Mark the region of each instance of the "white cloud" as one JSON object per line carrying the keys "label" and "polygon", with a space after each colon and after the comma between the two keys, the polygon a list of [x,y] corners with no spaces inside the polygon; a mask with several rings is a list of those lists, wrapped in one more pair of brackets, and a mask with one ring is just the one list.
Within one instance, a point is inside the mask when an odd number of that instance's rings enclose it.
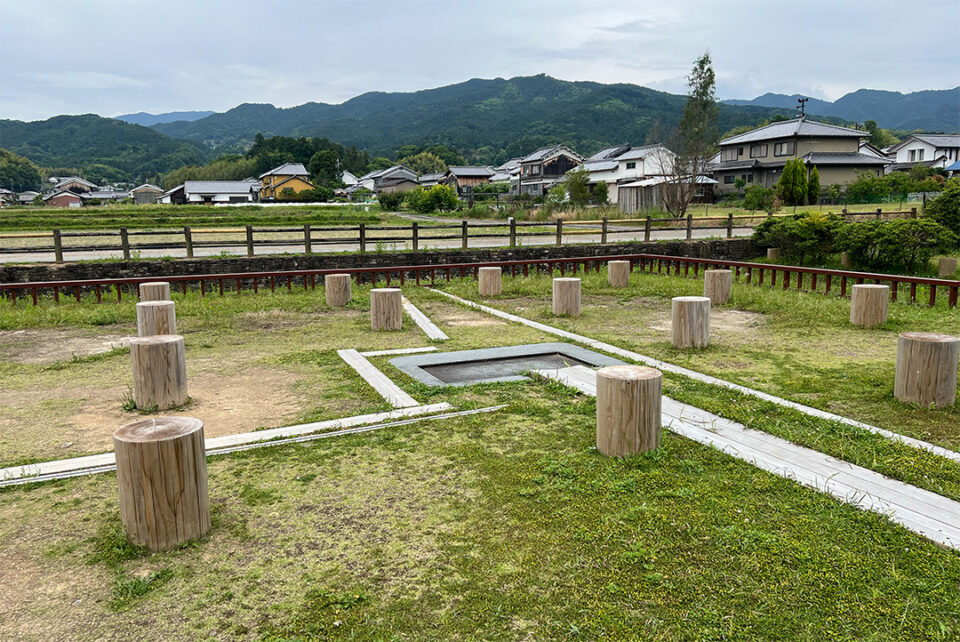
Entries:
{"label": "white cloud", "polygon": [[64,70],[62,71],[40,72],[20,72],[18,76],[34,83],[60,89],[89,89],[96,90],[130,88],[141,88],[150,87],[149,83],[133,78],[113,73],[76,70]]}

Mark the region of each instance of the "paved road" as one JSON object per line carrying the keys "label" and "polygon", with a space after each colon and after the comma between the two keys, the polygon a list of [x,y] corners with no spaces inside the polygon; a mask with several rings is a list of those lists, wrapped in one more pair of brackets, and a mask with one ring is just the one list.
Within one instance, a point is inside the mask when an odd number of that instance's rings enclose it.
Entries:
{"label": "paved road", "polygon": [[[611,223],[608,228],[608,242],[642,241],[644,235],[642,227],[620,226]],[[0,263],[49,263],[54,261],[54,254],[50,253],[26,253],[0,254]],[[68,262],[89,260],[122,258],[122,251],[114,250],[67,252],[65,257]],[[195,247],[194,255],[200,258],[224,254],[246,256],[246,248],[233,246],[221,247]],[[257,255],[278,254],[298,254],[304,251],[303,243],[254,248]],[[328,245],[313,245],[313,253],[338,253],[358,250],[355,241]],[[165,257],[186,258],[185,250],[170,249],[150,250],[138,250],[140,258],[156,258]],[[461,248],[460,239],[431,240],[421,240],[419,245],[421,249]],[[651,231],[651,240],[675,240],[685,238],[686,231],[682,229]],[[565,238],[564,245],[599,243],[601,239],[599,233]],[[533,246],[554,245],[555,236],[520,238],[520,243],[525,247]],[[487,248],[504,247],[504,239],[470,239],[470,248]],[[693,229],[692,236],[696,239],[724,236],[724,230],[703,230]],[[399,241],[395,243],[384,243],[385,249],[404,249],[410,246],[410,241]],[[733,228],[734,237],[745,237],[753,234],[753,228]],[[419,217],[413,220],[436,221],[431,217]],[[368,242],[368,251],[374,250],[374,244]],[[480,224],[490,222],[477,220],[470,222]]]}

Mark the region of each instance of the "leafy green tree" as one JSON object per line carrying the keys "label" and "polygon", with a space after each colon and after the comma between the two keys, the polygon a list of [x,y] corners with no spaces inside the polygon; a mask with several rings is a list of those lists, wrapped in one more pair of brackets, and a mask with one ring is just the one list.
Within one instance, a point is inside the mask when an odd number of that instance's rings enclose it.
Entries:
{"label": "leafy green tree", "polygon": [[781,249],[785,258],[803,263],[809,259],[818,264],[834,250],[836,236],[844,223],[842,216],[833,214],[825,214],[814,212],[793,215],[781,218],[772,218],[762,222],[755,230],[753,238],[759,247],[777,247]]}
{"label": "leafy green tree", "polygon": [[41,189],[42,180],[39,168],[26,158],[5,149],[0,148],[0,187],[18,192]]}
{"label": "leafy green tree", "polygon": [[378,171],[380,170],[387,169],[393,166],[393,162],[387,157],[376,157],[370,161],[366,168],[366,172]]}
{"label": "leafy green tree", "polygon": [[896,144],[900,140],[888,130],[879,128],[875,120],[865,120],[864,127],[870,135],[869,143],[879,149]]}
{"label": "leafy green tree", "polygon": [[746,189],[744,199],[744,208],[753,211],[761,210],[771,212],[775,210],[775,193],[773,189],[764,187],[760,185],[752,185]]}
{"label": "leafy green tree", "polygon": [[737,191],[742,194],[747,181],[741,177],[737,177],[734,182],[734,185]]}
{"label": "leafy green tree", "polygon": [[807,184],[806,169],[802,160],[798,159],[791,159],[786,162],[777,185],[777,194],[784,203],[792,205],[801,205],[805,204],[807,195]]}
{"label": "leafy green tree", "polygon": [[869,269],[880,270],[902,269],[911,270],[927,263],[937,253],[946,252],[957,246],[958,237],[944,226],[929,218],[914,219],[899,219],[888,221],[871,221],[860,223],[847,223],[839,231],[836,238],[836,249],[848,252],[856,265]]}
{"label": "leafy green tree", "polygon": [[420,174],[424,174],[444,172],[447,170],[447,164],[438,156],[429,152],[422,152],[415,154],[402,157],[398,163]]}
{"label": "leafy green tree", "polygon": [[594,185],[592,193],[591,200],[594,204],[600,205],[604,205],[608,204],[608,187],[607,183],[601,181]]}
{"label": "leafy green tree", "polygon": [[941,194],[928,202],[925,209],[924,216],[937,222],[950,230],[960,237],[960,178],[951,178],[947,183]]}
{"label": "leafy green tree", "polygon": [[398,192],[384,192],[377,195],[377,199],[381,208],[385,211],[394,211],[399,209],[406,199],[410,192],[406,191],[400,191]]}
{"label": "leafy green tree", "polygon": [[815,204],[819,202],[820,194],[821,190],[819,173],[818,169],[815,165],[811,170],[807,186],[807,202],[811,204]]}
{"label": "leafy green tree", "polygon": [[570,200],[571,204],[577,207],[582,207],[589,203],[591,196],[589,182],[589,172],[583,169],[577,169],[567,173],[563,185]]}
{"label": "leafy green tree", "polygon": [[567,198],[567,191],[562,185],[556,185],[548,191],[544,199],[545,207],[548,211],[553,211],[560,208]]}
{"label": "leafy green tree", "polygon": [[316,152],[311,158],[307,167],[316,185],[328,187],[339,187],[343,185],[342,180],[342,170],[340,167],[340,158],[334,150],[328,149],[324,149]]}
{"label": "leafy green tree", "polygon": [[452,210],[457,207],[459,201],[453,188],[447,185],[436,185],[429,188],[418,187],[406,193],[405,203],[412,209],[421,213],[430,213],[438,210],[443,211]]}
{"label": "leafy green tree", "polygon": [[856,180],[848,185],[846,189],[846,193],[847,201],[851,203],[867,203],[881,201],[890,195],[891,189],[890,183],[882,177],[870,172],[859,172]]}

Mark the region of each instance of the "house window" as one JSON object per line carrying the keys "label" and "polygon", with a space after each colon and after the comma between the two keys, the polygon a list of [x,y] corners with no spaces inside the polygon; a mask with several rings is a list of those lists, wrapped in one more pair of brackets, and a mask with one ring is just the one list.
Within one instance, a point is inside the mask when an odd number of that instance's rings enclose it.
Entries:
{"label": "house window", "polygon": [[921,149],[919,150],[918,151],[918,161],[923,161],[924,159],[924,151],[926,150]]}
{"label": "house window", "polygon": [[722,150],[721,157],[721,161],[733,161],[737,160],[737,148],[728,148]]}
{"label": "house window", "polygon": [[636,165],[636,162],[627,162],[626,165],[626,169],[635,169]]}
{"label": "house window", "polygon": [[742,156],[744,153],[744,149],[743,147],[739,147],[738,146],[737,151],[738,156]]}
{"label": "house window", "polygon": [[766,157],[768,153],[768,144],[756,144],[750,146],[750,158],[759,158]]}
{"label": "house window", "polygon": [[733,175],[725,175],[724,178],[724,184],[734,184],[735,180],[735,176]]}
{"label": "house window", "polygon": [[788,141],[786,142],[776,143],[774,147],[774,156],[783,156],[792,155],[794,152],[794,141]]}
{"label": "house window", "polygon": [[916,159],[916,150],[910,150],[909,153],[909,161],[913,163]]}
{"label": "house window", "polygon": [[746,178],[748,184],[753,182],[753,176],[752,174],[748,174]]}

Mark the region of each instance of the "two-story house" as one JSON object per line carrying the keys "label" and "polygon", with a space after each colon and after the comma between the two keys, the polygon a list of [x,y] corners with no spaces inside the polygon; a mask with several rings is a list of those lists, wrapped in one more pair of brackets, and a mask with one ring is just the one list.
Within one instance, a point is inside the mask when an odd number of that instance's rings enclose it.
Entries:
{"label": "two-story house", "polygon": [[511,185],[511,193],[528,194],[535,197],[544,195],[549,189],[563,180],[566,173],[580,165],[584,161],[580,155],[563,145],[540,148],[531,154],[522,158],[517,183]]}
{"label": "two-story house", "polygon": [[483,166],[452,166],[447,169],[443,183],[452,186],[460,197],[468,197],[476,186],[489,183],[491,178],[496,174],[491,167]]}
{"label": "two-story house", "polygon": [[899,143],[884,150],[892,163],[885,168],[888,173],[894,171],[908,171],[917,164],[935,168],[945,168],[960,160],[960,135],[956,134],[949,135],[939,134],[912,134]]}
{"label": "two-story house", "polygon": [[736,178],[742,178],[747,186],[757,184],[767,187],[775,186],[787,161],[796,158],[803,160],[809,173],[814,166],[818,168],[821,185],[844,184],[856,181],[859,172],[871,172],[880,176],[890,161],[861,151],[859,142],[869,136],[868,132],[799,118],[773,123],[720,141],[719,161],[709,167],[718,183],[717,188],[721,194],[736,191]]}
{"label": "two-story house", "polygon": [[296,193],[315,189],[314,185],[309,181],[309,173],[302,163],[287,163],[260,175],[260,198],[264,200],[278,199],[286,190]]}
{"label": "two-story house", "polygon": [[603,149],[587,158],[581,166],[590,174],[589,183],[594,184],[602,182],[608,184],[608,202],[615,204],[619,202],[619,185],[651,177],[672,174],[675,154],[661,144],[634,147],[628,143]]}
{"label": "two-story house", "polygon": [[352,193],[362,188],[376,193],[389,193],[412,190],[418,186],[418,174],[412,170],[402,165],[395,165],[387,169],[371,171],[357,179],[357,184],[347,189],[348,193]]}

